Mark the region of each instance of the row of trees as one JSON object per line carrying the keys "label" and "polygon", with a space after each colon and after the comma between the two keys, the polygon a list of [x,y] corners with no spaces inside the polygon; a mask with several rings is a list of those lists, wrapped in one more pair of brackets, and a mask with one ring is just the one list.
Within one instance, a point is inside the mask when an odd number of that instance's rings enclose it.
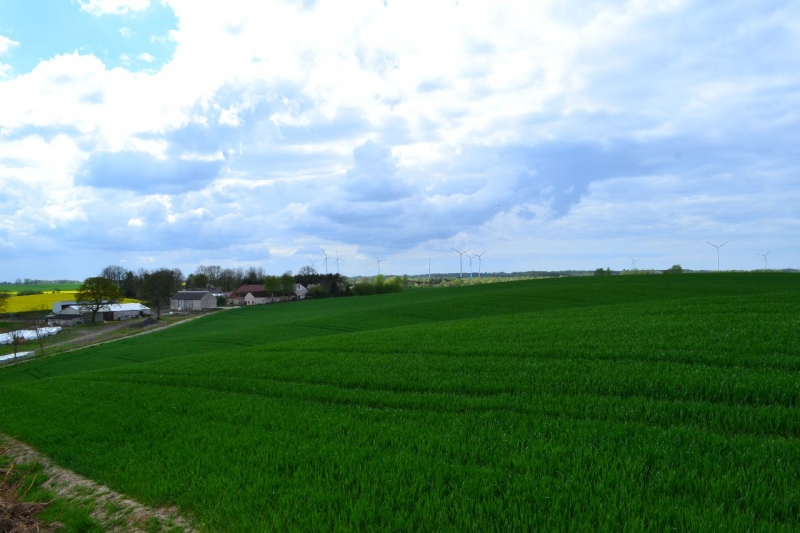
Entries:
{"label": "row of trees", "polygon": [[156,309],[157,317],[160,319],[161,306],[169,305],[170,299],[174,293],[183,288],[184,282],[184,277],[180,269],[172,269],[162,268],[151,271],[141,269],[136,273],[124,270],[120,267],[106,267],[99,276],[87,278],[79,288],[75,299],[82,303],[83,307],[92,313],[92,322],[96,322],[96,314],[104,305],[116,303],[126,297],[148,301]]}
{"label": "row of trees", "polygon": [[[196,289],[203,290],[212,288],[227,292],[232,291],[244,284],[261,284],[265,276],[265,270],[261,267],[237,268],[225,268],[215,265],[200,265],[194,273],[184,277],[180,269],[171,269],[181,281],[186,289]],[[123,290],[125,297],[142,299],[144,280],[149,271],[140,268],[136,273],[120,266],[112,265],[103,269],[100,276],[112,281]]]}

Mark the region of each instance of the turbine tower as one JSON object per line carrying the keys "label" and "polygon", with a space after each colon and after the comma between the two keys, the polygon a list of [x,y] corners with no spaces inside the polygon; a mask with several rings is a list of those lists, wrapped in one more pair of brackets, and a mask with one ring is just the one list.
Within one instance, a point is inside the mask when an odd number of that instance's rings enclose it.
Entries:
{"label": "turbine tower", "polygon": [[428,277],[429,285],[431,282],[431,258],[429,258],[428,261]]}
{"label": "turbine tower", "polygon": [[320,247],[323,252],[324,256],[324,261],[323,261],[325,265],[325,269],[326,277],[328,274],[328,258],[327,254],[324,249]]}
{"label": "turbine tower", "polygon": [[376,254],[376,262],[378,269],[378,275],[381,275],[380,264],[382,262],[386,262],[386,260],[384,259],[380,259]]}
{"label": "turbine tower", "polygon": [[335,262],[337,269],[337,275],[341,274],[340,273],[339,268],[339,263],[341,262],[345,262],[345,260],[340,258],[338,254],[338,251],[336,251],[336,258],[334,262]]}
{"label": "turbine tower", "polygon": [[459,251],[454,248],[452,248],[454,251],[460,255],[460,278],[463,278],[463,255],[469,251],[471,249],[468,249],[462,252]]}
{"label": "turbine tower", "polygon": [[468,255],[469,258],[470,270],[469,276],[471,280],[473,276],[472,263],[472,259],[477,256],[473,255]]}
{"label": "turbine tower", "polygon": [[764,257],[764,269],[766,272],[767,268],[767,256],[769,255],[770,251],[769,251],[765,254],[756,254],[763,257]]}
{"label": "turbine tower", "polygon": [[479,262],[479,279],[481,276],[482,255],[486,254],[486,251],[485,251],[480,254],[475,254],[474,257],[477,257]]}
{"label": "turbine tower", "polygon": [[718,272],[720,271],[719,262],[719,249],[729,242],[730,241],[727,241],[724,243],[720,245],[716,245],[707,241],[707,243],[716,248],[717,249],[718,267]]}

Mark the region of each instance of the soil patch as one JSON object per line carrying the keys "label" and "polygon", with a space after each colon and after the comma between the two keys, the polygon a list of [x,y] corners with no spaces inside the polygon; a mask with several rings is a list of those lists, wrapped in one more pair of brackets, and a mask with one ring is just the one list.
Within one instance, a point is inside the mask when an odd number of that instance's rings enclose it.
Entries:
{"label": "soil patch", "polygon": [[[104,531],[118,533],[142,533],[182,531],[186,533],[193,533],[197,531],[186,518],[179,515],[177,508],[154,508],[143,505],[107,487],[54,464],[46,457],[33,448],[12,438],[0,435],[0,453],[10,457],[15,464],[39,462],[48,478],[43,487],[57,494],[60,499],[85,501],[89,499],[93,503],[92,518],[103,525]],[[6,517],[0,513],[0,532],[26,533],[30,531],[57,531],[57,529],[46,529],[34,518],[46,505],[21,503],[12,499],[8,504],[18,529],[2,529],[6,525],[1,521]],[[0,503],[0,512],[5,512],[6,501],[4,496]],[[23,529],[29,521],[34,529]],[[60,526],[54,523],[51,528]],[[0,482],[4,478],[0,474]]]}
{"label": "soil patch", "polygon": [[134,328],[142,328],[150,326],[156,324],[158,324],[158,321],[150,317],[149,317],[144,320],[138,323],[134,324],[129,327]]}

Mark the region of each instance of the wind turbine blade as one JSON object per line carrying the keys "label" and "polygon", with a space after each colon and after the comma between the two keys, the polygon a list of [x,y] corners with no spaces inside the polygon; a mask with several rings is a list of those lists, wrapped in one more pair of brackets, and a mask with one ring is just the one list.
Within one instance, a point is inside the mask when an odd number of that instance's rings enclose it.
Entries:
{"label": "wind turbine blade", "polygon": [[721,245],[720,244],[720,248],[722,247],[730,241],[727,241]]}

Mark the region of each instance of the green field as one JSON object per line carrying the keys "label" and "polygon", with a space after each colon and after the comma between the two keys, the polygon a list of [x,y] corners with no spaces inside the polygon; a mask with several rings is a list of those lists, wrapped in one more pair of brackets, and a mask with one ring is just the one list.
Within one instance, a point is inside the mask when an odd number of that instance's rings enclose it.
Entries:
{"label": "green field", "polygon": [[60,464],[152,505],[175,505],[212,531],[314,531],[318,530],[465,531],[592,530],[797,531],[800,518],[800,276],[770,273],[564,278],[251,307],[219,313],[165,331],[0,370],[0,430],[37,447]]}
{"label": "green field", "polygon": [[45,284],[36,284],[32,285],[16,284],[8,284],[0,285],[0,292],[9,292],[15,294],[20,291],[28,291],[51,292],[59,290],[62,291],[77,291],[81,283],[47,283]]}

